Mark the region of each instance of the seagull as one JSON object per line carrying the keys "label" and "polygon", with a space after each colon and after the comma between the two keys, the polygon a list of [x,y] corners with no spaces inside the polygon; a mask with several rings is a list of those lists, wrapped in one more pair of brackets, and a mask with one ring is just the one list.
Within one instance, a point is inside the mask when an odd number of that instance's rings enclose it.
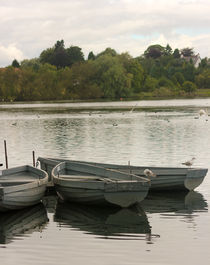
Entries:
{"label": "seagull", "polygon": [[199,111],[199,115],[202,116],[203,115],[207,115],[206,111],[204,109],[200,109]]}
{"label": "seagull", "polygon": [[145,169],[143,173],[144,173],[145,176],[149,178],[152,177],[156,177],[156,174],[149,169]]}
{"label": "seagull", "polygon": [[182,165],[191,166],[192,166],[193,163],[195,159],[195,157],[194,157],[190,160],[182,163]]}
{"label": "seagull", "polygon": [[135,105],[135,107],[134,105],[130,111],[131,114],[135,108],[138,104],[137,102]]}

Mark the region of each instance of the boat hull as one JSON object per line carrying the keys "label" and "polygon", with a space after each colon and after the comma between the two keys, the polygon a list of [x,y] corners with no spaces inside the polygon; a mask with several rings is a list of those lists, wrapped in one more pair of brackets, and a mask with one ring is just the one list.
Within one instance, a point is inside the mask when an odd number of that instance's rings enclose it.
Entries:
{"label": "boat hull", "polygon": [[53,179],[56,191],[59,197],[63,200],[86,204],[110,204],[121,207],[127,207],[139,203],[147,196],[150,185],[149,181],[143,178],[113,170],[109,170],[91,165],[72,162],[63,162],[54,167],[52,174]]}
{"label": "boat hull", "polygon": [[137,191],[113,191],[107,192],[103,190],[86,189],[66,187],[58,185],[55,185],[55,188],[58,195],[63,201],[66,201],[80,203],[84,204],[103,205],[107,205],[109,204],[117,206],[124,208],[138,203],[142,201],[147,196],[148,192],[148,187],[143,187],[141,190]]}
{"label": "boat hull", "polygon": [[64,161],[68,161],[84,163],[92,165],[99,166],[111,169],[119,170],[120,171],[134,174],[138,176],[144,176],[144,170],[148,168],[157,175],[155,178],[151,178],[151,184],[150,191],[169,191],[171,190],[176,191],[183,190],[187,190],[191,191],[198,187],[203,181],[209,169],[203,168],[192,168],[176,167],[178,168],[172,167],[154,167],[138,166],[122,165],[102,163],[87,162],[83,161],[69,160],[54,158],[45,158],[39,157],[38,160],[42,169],[47,171],[50,177],[53,167],[59,163]]}
{"label": "boat hull", "polygon": [[42,170],[29,166],[24,166],[8,169],[1,171],[0,182],[0,211],[14,210],[21,209],[27,207],[32,206],[39,203],[45,194],[46,189],[48,180],[48,174]]}

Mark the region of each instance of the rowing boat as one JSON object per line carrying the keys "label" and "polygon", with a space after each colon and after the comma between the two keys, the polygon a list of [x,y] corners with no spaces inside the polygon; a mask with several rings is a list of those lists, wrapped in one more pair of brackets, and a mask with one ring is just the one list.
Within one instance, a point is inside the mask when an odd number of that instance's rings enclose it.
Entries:
{"label": "rowing boat", "polygon": [[128,207],[142,201],[146,196],[150,186],[150,182],[148,179],[136,176],[133,174],[125,173],[115,170],[87,164],[83,163],[66,161],[67,162],[62,162],[53,168],[52,172],[52,176],[56,191],[59,197],[63,200],[86,204],[92,204],[99,205],[110,204],[122,207]]}
{"label": "rowing boat", "polygon": [[150,191],[167,191],[174,190],[172,191],[183,190],[193,190],[199,186],[203,181],[209,169],[204,168],[180,167],[161,167],[139,166],[123,165],[102,163],[88,162],[83,161],[69,160],[57,158],[51,158],[39,157],[38,160],[42,169],[48,172],[50,179],[51,177],[51,173],[54,166],[61,162],[66,161],[78,162],[98,166],[103,167],[109,169],[114,169],[123,172],[138,175],[136,176],[146,177],[144,173],[146,169],[150,169],[156,177],[151,178],[151,184]]}
{"label": "rowing boat", "polygon": [[43,196],[44,196],[48,181],[48,174],[43,170],[27,165],[6,169],[0,171],[0,211],[12,210],[19,209],[34,205],[39,203]]}

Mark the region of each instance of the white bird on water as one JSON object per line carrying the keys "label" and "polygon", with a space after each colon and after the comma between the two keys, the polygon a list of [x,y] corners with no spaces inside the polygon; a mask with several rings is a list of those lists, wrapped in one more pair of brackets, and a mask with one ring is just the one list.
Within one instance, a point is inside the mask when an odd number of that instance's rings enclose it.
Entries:
{"label": "white bird on water", "polygon": [[130,111],[130,113],[132,113],[137,105],[139,104],[137,103],[136,102],[135,106],[132,107]]}
{"label": "white bird on water", "polygon": [[143,173],[144,173],[145,176],[149,178],[152,177],[156,177],[156,174],[149,169],[145,169]]}
{"label": "white bird on water", "polygon": [[182,163],[182,165],[191,166],[192,166],[193,163],[195,159],[195,157],[194,157],[190,160]]}
{"label": "white bird on water", "polygon": [[200,109],[199,111],[199,115],[202,116],[203,115],[207,115],[206,111],[204,109]]}

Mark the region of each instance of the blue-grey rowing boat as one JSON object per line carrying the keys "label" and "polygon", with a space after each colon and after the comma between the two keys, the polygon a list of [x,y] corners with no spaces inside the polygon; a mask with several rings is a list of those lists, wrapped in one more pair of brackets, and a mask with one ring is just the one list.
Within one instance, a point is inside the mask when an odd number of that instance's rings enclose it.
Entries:
{"label": "blue-grey rowing boat", "polygon": [[38,160],[42,169],[48,172],[50,179],[51,177],[51,173],[54,166],[61,162],[66,161],[78,162],[103,167],[109,169],[114,169],[123,172],[137,175],[138,176],[145,177],[145,173],[144,173],[146,169],[150,169],[156,176],[156,177],[151,178],[151,184],[150,191],[161,191],[174,190],[172,191],[181,190],[193,190],[199,186],[203,181],[209,169],[204,168],[180,167],[156,167],[140,166],[122,165],[102,163],[88,162],[62,159],[58,158],[49,158],[39,157]]}
{"label": "blue-grey rowing boat", "polygon": [[19,209],[34,205],[40,202],[45,193],[48,181],[48,174],[43,170],[27,165],[6,169],[0,171],[0,211]]}
{"label": "blue-grey rowing boat", "polygon": [[53,168],[52,172],[52,176],[56,191],[59,197],[63,200],[86,204],[92,204],[96,205],[109,204],[122,207],[128,207],[142,201],[146,196],[149,190],[150,182],[148,179],[136,176],[133,174],[125,173],[112,169],[108,169],[98,166],[83,163],[66,161],[67,162],[62,162]]}

